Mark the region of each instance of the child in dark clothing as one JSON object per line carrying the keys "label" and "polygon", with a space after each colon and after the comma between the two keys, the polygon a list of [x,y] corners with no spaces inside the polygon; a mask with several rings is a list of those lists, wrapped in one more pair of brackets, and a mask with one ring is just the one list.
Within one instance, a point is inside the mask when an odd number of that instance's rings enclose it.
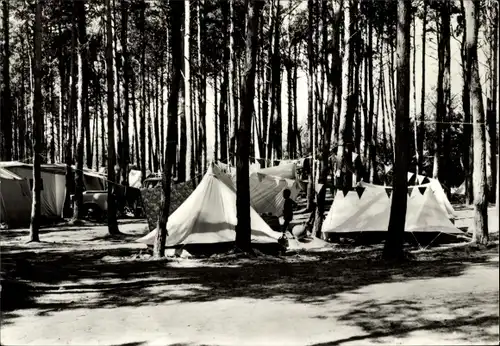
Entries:
{"label": "child in dark clothing", "polygon": [[283,191],[284,202],[283,211],[284,224],[283,222],[282,229],[282,230],[284,236],[287,230],[288,230],[292,236],[293,239],[295,237],[294,236],[291,230],[289,229],[290,223],[293,219],[293,209],[296,204],[292,199],[290,199],[291,192],[288,188]]}

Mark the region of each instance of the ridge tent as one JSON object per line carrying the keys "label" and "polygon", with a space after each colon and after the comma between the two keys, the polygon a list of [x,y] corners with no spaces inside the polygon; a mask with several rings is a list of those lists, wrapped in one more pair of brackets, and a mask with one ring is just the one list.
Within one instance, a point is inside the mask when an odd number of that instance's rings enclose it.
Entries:
{"label": "ridge tent", "polygon": [[264,174],[281,177],[283,178],[295,180],[297,178],[296,173],[296,163],[292,162],[292,163],[281,164],[277,166],[270,167],[261,169],[260,170],[259,172]]}
{"label": "ridge tent", "polygon": [[408,177],[409,185],[416,185],[429,184],[432,191],[433,191],[436,198],[438,202],[445,211],[448,214],[449,218],[456,218],[456,214],[454,209],[447,197],[446,193],[445,193],[441,184],[438,179],[430,178],[422,175],[418,175],[414,173],[408,173]]}
{"label": "ridge tent", "polygon": [[[166,242],[167,247],[192,244],[213,244],[234,242],[236,237],[235,228],[237,223],[236,206],[236,193],[230,178],[219,169],[213,162],[197,187],[181,206],[169,217],[167,225],[168,234]],[[259,243],[276,243],[281,234],[272,230],[253,208],[251,208],[251,232],[252,242]],[[157,230],[156,229],[136,241],[153,246]]]}
{"label": "ridge tent", "polygon": [[[65,174],[61,168],[53,165],[41,165],[41,177],[42,181],[41,196],[41,215],[48,218],[61,218],[63,215],[63,210],[66,193],[66,181]],[[19,162],[0,162],[0,166],[16,174],[20,177],[29,180],[30,190],[31,190],[33,177],[32,165]]]}
{"label": "ridge tent", "polygon": [[[349,191],[345,193],[341,191],[337,191],[334,201],[323,224],[322,233],[340,233],[382,231],[387,231],[389,223],[390,211],[392,196],[387,195],[391,189],[371,184],[363,184],[364,191],[360,193],[356,191]],[[406,232],[438,232],[450,234],[464,234],[459,230],[452,224],[447,215],[440,206],[430,185],[430,184],[413,187],[407,201]]]}
{"label": "ridge tent", "polygon": [[31,218],[32,199],[30,187],[28,181],[11,172],[4,168],[0,168],[0,223],[4,223],[11,228],[29,225]]}

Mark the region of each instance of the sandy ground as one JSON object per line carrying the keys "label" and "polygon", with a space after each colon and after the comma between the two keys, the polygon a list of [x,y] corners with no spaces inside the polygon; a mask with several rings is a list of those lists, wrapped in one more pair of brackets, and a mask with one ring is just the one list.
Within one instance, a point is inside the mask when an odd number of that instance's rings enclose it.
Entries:
{"label": "sandy ground", "polygon": [[333,247],[324,252],[299,252],[280,257],[261,256],[253,259],[224,256],[207,259],[184,259],[152,260],[142,253],[143,246],[132,242],[144,233],[145,222],[121,222],[120,230],[128,235],[118,239],[108,239],[105,226],[53,227],[42,230],[40,244],[24,244],[26,230],[0,231],[3,276],[15,283],[2,287],[2,309],[1,344],[6,345],[261,345],[340,345],[393,344],[416,345],[499,344],[499,294],[498,241],[483,249],[461,244],[416,252],[412,262],[395,266],[380,260],[380,246],[347,247]]}

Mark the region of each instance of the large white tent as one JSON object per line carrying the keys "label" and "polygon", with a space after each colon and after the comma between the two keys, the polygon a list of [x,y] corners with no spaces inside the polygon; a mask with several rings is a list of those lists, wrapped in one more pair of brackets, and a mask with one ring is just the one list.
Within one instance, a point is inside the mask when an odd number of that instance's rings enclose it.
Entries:
{"label": "large white tent", "polygon": [[[250,174],[250,186],[251,206],[260,214],[268,214],[280,217],[283,210],[284,201],[283,194],[284,189],[289,189],[291,193],[290,198],[295,201],[297,198],[301,188],[295,180],[264,174],[260,172],[254,172]],[[235,186],[236,184],[236,176],[232,174],[231,178]]]}
{"label": "large white tent", "polygon": [[277,166],[269,167],[261,169],[260,170],[261,173],[269,175],[281,177],[283,178],[295,180],[297,178],[296,173],[296,163],[292,162],[291,163],[281,164]]}
{"label": "large white tent", "polygon": [[[52,169],[47,164],[41,167],[42,190],[41,191],[41,215],[48,218],[59,218],[63,216],[63,210],[66,193],[66,179],[64,173],[58,169]],[[24,179],[30,180],[30,187],[31,189],[33,177],[32,165],[26,164],[19,162],[0,162],[0,166]]]}
{"label": "large white tent", "polygon": [[[323,224],[322,233],[330,233],[384,231],[388,229],[392,197],[386,192],[386,187],[369,184],[365,184],[356,190],[345,192],[339,190],[336,194],[334,201]],[[411,187],[411,193],[407,200],[406,232],[440,232],[454,234],[464,234],[451,223],[446,213],[439,204],[434,191],[429,184]]]}
{"label": "large white tent", "polygon": [[17,175],[3,168],[0,168],[0,223],[4,223],[11,227],[28,225],[30,221],[32,199],[28,180],[24,179]]}
{"label": "large white tent", "polygon": [[[236,235],[235,229],[237,224],[236,201],[236,192],[230,177],[221,171],[215,164],[211,164],[205,176],[194,191],[178,209],[169,217],[167,225],[168,235],[166,243],[168,247],[191,244],[210,244],[234,242]],[[280,235],[272,230],[253,208],[251,208],[251,232],[252,242],[259,243],[276,243]],[[157,230],[156,229],[136,241],[153,246]]]}

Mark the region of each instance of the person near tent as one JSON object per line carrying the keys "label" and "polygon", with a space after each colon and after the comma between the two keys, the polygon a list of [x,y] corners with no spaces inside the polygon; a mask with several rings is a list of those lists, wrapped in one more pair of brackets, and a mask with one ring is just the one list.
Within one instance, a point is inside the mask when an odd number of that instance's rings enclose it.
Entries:
{"label": "person near tent", "polygon": [[292,237],[293,238],[295,237],[290,229],[290,224],[293,219],[293,209],[297,204],[290,198],[291,192],[289,189],[284,189],[283,192],[284,202],[282,215],[284,220],[282,227],[282,232],[284,236],[288,230]]}

